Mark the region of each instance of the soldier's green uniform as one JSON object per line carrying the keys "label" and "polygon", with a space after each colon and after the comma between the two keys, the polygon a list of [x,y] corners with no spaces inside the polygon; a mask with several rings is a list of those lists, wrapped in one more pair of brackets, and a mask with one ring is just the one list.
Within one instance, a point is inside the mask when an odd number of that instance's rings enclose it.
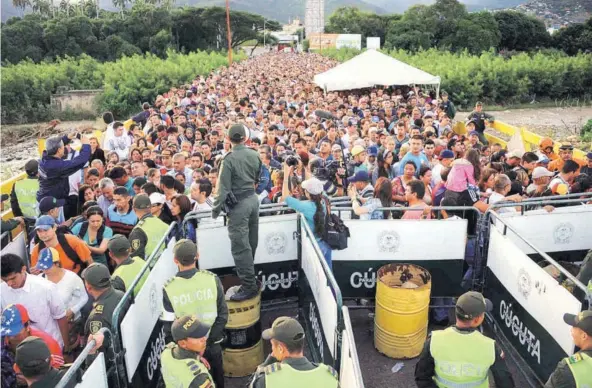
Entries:
{"label": "soldier's green uniform", "polygon": [[233,194],[237,201],[231,208],[227,207],[228,215],[228,229],[231,245],[231,250],[242,285],[241,289],[232,300],[243,300],[255,296],[258,291],[254,267],[254,257],[258,242],[259,210],[259,199],[255,192],[255,187],[258,181],[262,163],[257,152],[250,148],[246,147],[243,143],[248,136],[244,126],[240,124],[234,124],[229,131],[229,136],[233,144],[232,151],[225,156],[221,164],[216,197],[212,211],[212,217],[217,218],[221,211],[224,204],[227,204]]}
{"label": "soldier's green uniform", "polygon": [[[89,285],[96,289],[104,289],[103,293],[94,300],[93,307],[85,324],[85,336],[98,332],[101,328],[105,327],[112,331],[112,323],[113,313],[116,307],[122,299],[124,294],[120,291],[116,290],[111,286],[110,275],[108,269],[104,264],[94,263],[83,271],[82,277]],[[123,318],[125,311],[122,311],[120,317]]]}
{"label": "soldier's green uniform", "polygon": [[173,340],[177,343],[170,342],[160,356],[161,366],[161,371],[166,388],[209,388],[216,387],[209,372],[209,362],[202,356],[205,349],[205,341],[196,341],[192,344],[187,343],[179,344],[181,340],[186,340],[190,338],[197,339],[205,339],[210,331],[210,327],[201,321],[194,315],[186,315],[175,320],[171,328]]}
{"label": "soldier's green uniform", "polygon": [[[545,385],[545,388],[588,388],[592,387],[592,347],[586,345],[581,343],[575,345],[583,349],[569,357],[565,358],[559,362],[557,367],[550,377]],[[592,338],[592,311],[588,310],[575,315],[571,314],[564,314],[564,322],[587,333],[589,338]]]}
{"label": "soldier's green uniform", "polygon": [[[130,256],[137,257],[147,260],[153,252],[159,242],[166,233],[170,226],[157,217],[155,217],[149,212],[140,217],[137,224],[130,233],[129,238],[132,250]],[[134,209],[145,210],[150,208],[151,204],[148,196],[144,195],[139,195],[134,198],[133,205]],[[164,251],[165,244],[159,248],[160,252]]]}

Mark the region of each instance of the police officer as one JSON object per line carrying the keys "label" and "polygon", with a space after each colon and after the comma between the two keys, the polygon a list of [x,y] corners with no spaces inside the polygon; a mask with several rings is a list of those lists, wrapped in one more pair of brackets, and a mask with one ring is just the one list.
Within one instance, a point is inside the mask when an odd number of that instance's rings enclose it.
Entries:
{"label": "police officer", "polygon": [[36,196],[39,189],[38,170],[39,165],[37,160],[31,159],[25,165],[25,170],[27,175],[26,179],[19,180],[14,183],[10,196],[11,200],[11,206],[14,216],[37,217],[37,200]]}
{"label": "police officer", "polygon": [[565,323],[572,326],[571,333],[575,345],[581,350],[573,355],[565,358],[559,362],[557,367],[545,385],[545,388],[555,388],[592,387],[592,311],[588,310],[575,315],[571,314],[565,314],[563,318]]}
{"label": "police officer", "polygon": [[331,367],[324,364],[313,364],[303,355],[305,336],[304,329],[296,319],[289,317],[279,317],[274,322],[271,328],[263,331],[262,338],[271,341],[272,353],[257,370],[249,388],[298,388],[302,387],[313,388],[335,388],[339,386],[338,373]]}
{"label": "police officer", "polygon": [[206,346],[209,333],[210,327],[204,323],[199,321],[198,317],[194,315],[186,315],[175,320],[171,327],[173,340],[176,341],[168,344],[162,353],[160,358],[161,364],[161,371],[166,388],[213,388],[218,387],[217,384],[213,384],[213,380],[209,372],[210,367],[208,361],[203,357]]}
{"label": "police officer", "polygon": [[177,317],[188,315],[196,315],[201,322],[211,327],[211,332],[208,339],[204,357],[211,363],[211,372],[217,388],[224,388],[223,365],[221,343],[224,338],[224,329],[228,319],[228,310],[225,299],[222,285],[219,278],[214,274],[208,271],[196,269],[196,260],[198,256],[197,245],[192,241],[184,238],[176,243],[173,251],[175,264],[179,267],[179,272],[164,285],[163,302],[164,311],[161,319],[165,322],[165,332],[168,331],[166,322],[171,322]]}
{"label": "police officer", "polygon": [[258,242],[259,206],[259,200],[255,192],[255,188],[258,182],[262,163],[257,152],[243,144],[248,138],[246,126],[239,124],[234,124],[229,130],[228,136],[232,144],[232,152],[226,154],[221,164],[216,197],[212,211],[212,218],[217,218],[224,205],[228,216],[228,229],[231,246],[231,250],[241,282],[241,288],[229,299],[237,301],[249,299],[256,296],[259,292],[256,281],[254,266],[254,257]]}
{"label": "police officer", "polygon": [[495,120],[493,116],[482,111],[483,106],[481,102],[477,102],[473,111],[468,115],[467,120],[467,124],[473,121],[476,130],[478,134],[479,140],[484,146],[490,144],[484,134],[486,126],[485,120],[491,123]]}
{"label": "police officer", "polygon": [[[34,336],[30,336],[24,340],[17,346],[15,354],[15,369],[22,374],[26,382],[29,387],[48,388],[57,386],[60,381],[66,373],[66,369],[58,371],[51,366],[51,354],[47,345],[41,338]],[[77,384],[76,379],[73,379],[69,382],[64,387],[73,387]]]}
{"label": "police officer", "polygon": [[[131,286],[134,280],[141,271],[145,264],[145,261],[138,257],[130,257],[130,242],[125,236],[118,234],[112,237],[108,243],[108,250],[110,258],[116,263],[116,267],[111,277],[112,285],[114,289],[124,292]],[[134,288],[133,295],[137,295],[148,276],[147,270]]]}
{"label": "police officer", "polygon": [[[85,335],[94,334],[104,327],[112,331],[112,318],[114,310],[123,297],[124,293],[112,287],[109,270],[105,265],[97,263],[93,263],[83,271],[82,276],[84,280],[86,290],[93,300],[93,307],[85,324]],[[124,314],[124,310],[120,316],[122,320]]]}
{"label": "police officer", "polygon": [[485,298],[478,292],[470,291],[460,296],[456,304],[456,325],[443,330],[433,331],[426,342],[415,369],[415,380],[418,388],[470,386],[474,388],[489,388],[488,371],[491,370],[495,380],[495,387],[514,388],[514,383],[503,358],[503,353],[494,340],[482,335],[478,329],[484,320],[485,312],[491,311],[492,307],[491,301]]}
{"label": "police officer", "polygon": [[[140,257],[146,261],[153,252],[160,239],[166,234],[169,226],[157,217],[152,216],[151,211],[151,202],[149,196],[145,194],[139,194],[134,197],[133,202],[133,209],[138,219],[138,222],[129,235],[129,240],[132,248],[131,257]],[[164,245],[160,250],[164,249]]]}

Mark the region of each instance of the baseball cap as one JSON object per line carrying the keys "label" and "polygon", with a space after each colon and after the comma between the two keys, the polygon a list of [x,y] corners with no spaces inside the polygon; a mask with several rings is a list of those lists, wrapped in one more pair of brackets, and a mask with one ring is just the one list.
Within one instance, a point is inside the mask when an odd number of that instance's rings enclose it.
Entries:
{"label": "baseball cap", "polygon": [[39,203],[39,209],[41,213],[46,213],[55,208],[58,208],[64,206],[65,202],[66,201],[62,199],[58,200],[54,197],[49,196],[41,199]]}
{"label": "baseball cap", "polygon": [[133,202],[133,208],[136,209],[150,209],[151,205],[151,201],[149,196],[145,194],[139,194],[134,197]]}
{"label": "baseball cap", "polygon": [[571,314],[564,314],[563,319],[565,323],[571,326],[578,328],[582,330],[589,335],[592,336],[592,310],[589,310],[578,313],[577,315]]}
{"label": "baseball cap", "polygon": [[196,315],[188,315],[176,319],[173,323],[171,327],[171,333],[174,341],[176,342],[183,339],[190,338],[202,338],[208,336],[211,327],[204,323],[199,321]]}
{"label": "baseball cap", "polygon": [[166,198],[164,194],[159,193],[155,192],[155,193],[150,194],[149,198],[151,205],[159,204],[163,204],[166,202]]}
{"label": "baseball cap", "polygon": [[92,286],[99,288],[104,288],[108,287],[111,283],[110,273],[108,269],[105,265],[98,263],[93,263],[85,269],[82,273],[82,278]]}
{"label": "baseball cap", "polygon": [[563,144],[558,148],[561,150],[573,150],[574,148],[574,146],[570,144]]}
{"label": "baseball cap", "polygon": [[473,124],[476,125],[476,121],[473,119],[469,120],[465,122],[465,127],[469,125],[469,124]]}
{"label": "baseball cap", "polygon": [[441,159],[454,159],[454,154],[451,150],[445,149],[441,151],[439,157]]}
{"label": "baseball cap", "polygon": [[117,256],[128,254],[131,246],[129,240],[124,236],[120,234],[115,234],[109,241],[107,247],[110,252]]}
{"label": "baseball cap", "polygon": [[35,268],[39,270],[46,270],[52,268],[55,263],[60,261],[59,252],[54,248],[50,247],[46,247],[39,252],[37,264],[36,264]]}
{"label": "baseball cap", "polygon": [[332,151],[341,151],[342,148],[341,147],[339,144],[333,144],[332,149],[331,147]]}
{"label": "baseball cap", "polygon": [[287,344],[293,343],[301,340],[306,337],[303,327],[296,319],[289,317],[279,317],[273,322],[272,327],[263,331],[262,336],[263,339],[268,340],[274,339],[282,343]]}
{"label": "baseball cap", "polygon": [[14,336],[18,334],[25,328],[25,324],[29,323],[29,316],[27,310],[23,305],[19,304],[10,304],[2,311],[1,324],[1,332],[2,336]]}
{"label": "baseball cap", "polygon": [[30,159],[25,165],[25,171],[30,175],[37,173],[38,169],[38,161],[34,159]]}
{"label": "baseball cap", "polygon": [[45,215],[38,218],[35,223],[35,229],[38,230],[38,229],[47,230],[51,229],[52,227],[56,225],[56,223],[53,217],[46,215]]}
{"label": "baseball cap", "polygon": [[457,301],[456,306],[456,313],[465,319],[472,319],[486,312],[490,312],[493,307],[492,302],[488,299],[484,298],[482,294],[478,292],[474,291],[469,291],[460,296]]}
{"label": "baseball cap", "polygon": [[543,177],[549,177],[554,176],[554,173],[550,171],[544,167],[537,167],[533,170],[532,177],[533,179],[537,179]]}
{"label": "baseball cap", "polygon": [[586,155],[586,157],[587,159],[592,160],[592,152],[588,152]]}
{"label": "baseball cap", "polygon": [[353,147],[351,152],[352,156],[356,156],[361,153],[365,151],[365,148],[363,146],[357,145]]}
{"label": "baseball cap", "polygon": [[185,265],[189,265],[194,263],[196,259],[197,255],[197,245],[192,241],[188,239],[180,239],[175,245],[173,249],[174,256],[181,264]]}
{"label": "baseball cap", "polygon": [[367,149],[369,157],[370,156],[377,156],[378,152],[378,150],[376,146],[371,146]]}
{"label": "baseball cap", "polygon": [[525,153],[519,150],[512,150],[511,152],[507,154],[507,158],[509,159],[513,158],[517,158],[521,159],[524,154]]}
{"label": "baseball cap", "polygon": [[229,130],[228,135],[231,140],[235,141],[239,141],[247,138],[247,131],[245,126],[241,124],[233,124]]}
{"label": "baseball cap", "polygon": [[359,170],[352,176],[348,178],[348,183],[361,182],[366,182],[370,180],[368,172],[364,170]]}
{"label": "baseball cap", "polygon": [[469,134],[469,136],[474,136],[472,135],[477,136],[479,135],[477,131],[470,131]]}
{"label": "baseball cap", "polygon": [[553,140],[551,138],[547,137],[543,138],[542,138],[539,144],[539,148],[542,149],[544,149],[550,147],[552,148],[554,144]]}
{"label": "baseball cap", "polygon": [[312,195],[318,195],[322,193],[324,188],[324,184],[317,178],[316,177],[312,177],[302,182],[301,187]]}
{"label": "baseball cap", "polygon": [[18,368],[25,376],[30,375],[37,375],[46,373],[49,371],[51,359],[51,353],[46,343],[41,338],[34,336],[30,336],[23,340],[16,348],[15,361]]}

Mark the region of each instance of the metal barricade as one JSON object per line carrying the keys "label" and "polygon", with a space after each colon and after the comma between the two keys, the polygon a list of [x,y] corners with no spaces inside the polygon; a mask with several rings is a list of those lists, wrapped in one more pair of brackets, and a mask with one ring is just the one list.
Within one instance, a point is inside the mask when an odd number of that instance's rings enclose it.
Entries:
{"label": "metal barricade", "polygon": [[359,362],[354,335],[348,308],[347,306],[343,306],[342,308],[344,327],[342,338],[343,347],[342,348],[342,352],[340,372],[340,386],[344,388],[352,387],[353,388],[364,388],[363,376]]}
{"label": "metal barricade", "polygon": [[[106,360],[104,359],[109,354],[113,355],[113,337],[111,332],[106,328],[102,328],[96,333],[104,336],[103,346],[106,350],[100,353],[83,375],[82,371],[85,367],[86,360],[90,353],[96,345],[96,341],[94,339],[87,343],[85,347],[73,363],[59,382],[56,388],[64,388],[71,385],[74,380],[77,382],[77,387],[84,388],[107,388],[109,381],[116,382],[117,387],[120,387],[114,359],[110,358]],[[103,377],[103,381],[97,381],[97,377]]]}
{"label": "metal barricade", "polygon": [[[344,328],[343,314],[342,310],[343,302],[341,291],[328,265],[312,231],[303,215],[299,215],[298,220],[298,240],[299,244],[298,257],[300,270],[299,279],[299,309],[302,313],[306,330],[314,335],[306,336],[311,350],[321,349],[320,354],[313,352],[314,361],[332,364],[336,370],[340,370],[342,332]],[[319,305],[331,298],[335,301],[335,310],[321,309]],[[329,349],[332,355],[329,359],[323,350],[324,344],[323,339],[334,349]],[[330,289],[332,296],[328,295],[326,287]],[[324,334],[333,329],[332,335]],[[334,340],[332,344],[329,340],[332,336]],[[331,327],[328,321],[334,323]],[[311,248],[313,252],[308,252]]]}
{"label": "metal barricade", "polygon": [[159,259],[162,252],[160,247],[167,244],[171,237],[170,235],[176,226],[176,222],[172,222],[163,237],[161,238],[140,272],[133,281],[114,310],[111,323],[114,340],[114,349],[116,366],[118,370],[119,383],[123,386],[127,386],[128,380],[125,364],[124,354],[125,350],[122,345],[120,326],[122,320],[121,315],[125,313],[123,308],[134,303],[134,289],[143,277],[145,273],[149,271]]}

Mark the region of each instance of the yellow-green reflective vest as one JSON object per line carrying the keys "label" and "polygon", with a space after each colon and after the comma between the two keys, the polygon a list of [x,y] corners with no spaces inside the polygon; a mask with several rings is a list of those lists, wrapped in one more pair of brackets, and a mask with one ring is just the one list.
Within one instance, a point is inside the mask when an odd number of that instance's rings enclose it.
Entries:
{"label": "yellow-green reflective vest", "polygon": [[215,388],[215,386],[207,368],[199,359],[175,359],[172,353],[173,349],[178,346],[174,343],[169,343],[161,355],[161,371],[166,388],[188,388],[193,380],[200,374],[207,374],[208,377],[211,383],[211,387]]}
{"label": "yellow-green reflective vest", "polygon": [[36,196],[39,189],[39,179],[34,179],[29,178],[25,179],[19,180],[14,183],[14,188],[16,196],[18,200],[19,206],[22,212],[23,216],[28,217],[37,217],[38,214],[37,209],[37,201]]}
{"label": "yellow-green reflective vest", "polygon": [[[153,216],[149,216],[139,221],[135,227],[143,230],[147,237],[146,245],[144,251],[144,259],[148,260],[156,247],[158,243],[166,233],[169,227],[168,225],[158,218]],[[167,244],[162,244],[159,250],[161,254]]]}
{"label": "yellow-green reflective vest", "polygon": [[[141,271],[146,262],[139,257],[134,257],[130,259],[132,263],[117,266],[112,275],[112,278],[119,277],[123,280],[127,291],[129,289],[135,279]],[[142,276],[140,280],[134,288],[133,293],[135,297],[139,292],[142,286],[148,277],[149,271],[146,271]]]}
{"label": "yellow-green reflective vest", "polygon": [[177,318],[187,315],[196,315],[199,320],[211,326],[217,317],[217,285],[215,275],[209,271],[199,270],[194,276],[188,279],[177,277],[172,278],[165,286],[164,289],[173,307],[174,313]]}
{"label": "yellow-green reflective vest", "polygon": [[488,371],[495,361],[495,341],[476,331],[466,334],[458,332],[455,328],[451,327],[446,329],[432,332],[430,347],[430,352],[435,362],[435,374],[433,378],[438,387],[445,388],[489,388]]}
{"label": "yellow-green reflective vest", "polygon": [[573,355],[565,359],[567,364],[572,372],[574,379],[576,383],[576,388],[592,388],[592,357],[582,352],[578,352]]}
{"label": "yellow-green reflective vest", "polygon": [[332,368],[324,364],[319,364],[315,369],[304,371],[297,370],[285,363],[274,363],[264,368],[265,376],[265,384],[266,388],[300,388],[304,387],[309,388],[338,388],[339,382],[337,372]]}

